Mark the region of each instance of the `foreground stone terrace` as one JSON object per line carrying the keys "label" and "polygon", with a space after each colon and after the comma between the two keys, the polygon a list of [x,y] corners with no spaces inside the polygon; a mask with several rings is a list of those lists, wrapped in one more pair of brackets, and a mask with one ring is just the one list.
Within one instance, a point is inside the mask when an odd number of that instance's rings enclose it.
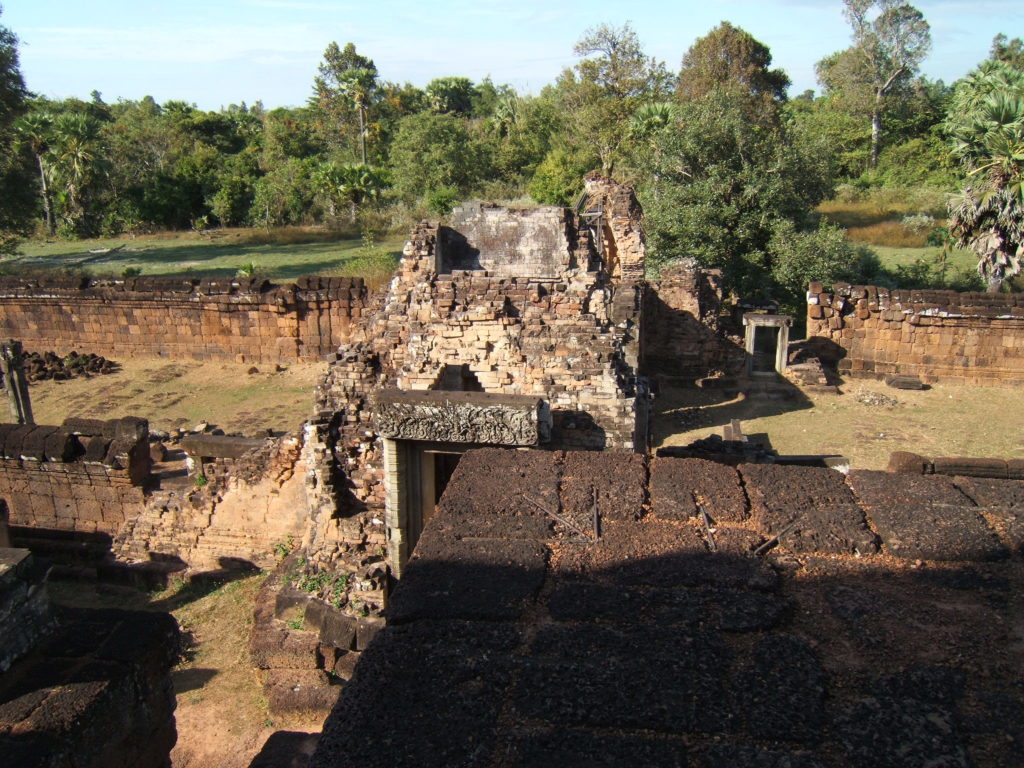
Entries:
{"label": "foreground stone terrace", "polygon": [[1021,606],[1024,481],[855,472],[848,478],[829,469],[756,465],[731,468],[694,459],[652,459],[608,454],[482,450],[466,453],[389,606],[389,624],[365,653],[326,726],[312,766],[562,766],[633,765],[782,768],[1017,766],[1024,762]]}

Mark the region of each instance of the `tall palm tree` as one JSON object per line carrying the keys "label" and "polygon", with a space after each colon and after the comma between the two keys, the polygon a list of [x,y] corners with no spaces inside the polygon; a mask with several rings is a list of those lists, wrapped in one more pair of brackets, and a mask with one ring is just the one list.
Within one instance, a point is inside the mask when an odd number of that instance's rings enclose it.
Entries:
{"label": "tall palm tree", "polygon": [[47,235],[52,236],[55,230],[50,189],[48,183],[51,171],[48,164],[53,127],[53,116],[46,112],[34,112],[21,117],[14,127],[19,141],[30,150],[36,160],[40,179],[40,187],[45,217]]}
{"label": "tall palm tree", "polygon": [[79,227],[86,217],[84,192],[100,170],[101,156],[99,150],[99,136],[100,124],[93,118],[85,114],[67,113],[57,117],[53,124],[53,148],[55,176],[60,182],[65,199],[64,217],[74,226]]}
{"label": "tall palm tree", "polygon": [[967,170],[972,180],[962,193],[951,200],[949,210],[949,226],[958,246],[971,249],[979,258],[978,270],[987,282],[989,291],[998,292],[1006,279],[1020,273],[1024,262],[1024,72],[1003,62],[987,61],[958,84],[946,123],[946,129],[953,139],[953,151]]}

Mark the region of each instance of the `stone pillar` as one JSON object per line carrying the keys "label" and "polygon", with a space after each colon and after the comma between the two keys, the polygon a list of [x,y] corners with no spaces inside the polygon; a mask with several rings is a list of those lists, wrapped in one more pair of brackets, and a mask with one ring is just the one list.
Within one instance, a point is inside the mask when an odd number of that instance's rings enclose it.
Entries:
{"label": "stone pillar", "polygon": [[404,474],[408,471],[406,457],[407,447],[397,440],[382,438],[385,471],[384,480],[386,496],[385,513],[385,522],[388,540],[387,553],[387,561],[392,574],[396,578],[401,576],[402,567],[409,556],[408,543],[405,535],[408,499],[404,483]]}
{"label": "stone pillar", "polygon": [[22,347],[20,342],[10,340],[0,345],[0,371],[7,394],[13,423],[24,424],[34,424],[27,382],[22,365]]}

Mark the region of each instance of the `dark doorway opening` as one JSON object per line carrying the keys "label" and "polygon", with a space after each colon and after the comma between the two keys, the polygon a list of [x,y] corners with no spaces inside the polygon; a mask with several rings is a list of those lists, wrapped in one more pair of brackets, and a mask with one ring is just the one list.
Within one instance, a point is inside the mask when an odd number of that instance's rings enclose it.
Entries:
{"label": "dark doorway opening", "polygon": [[779,331],[778,327],[767,325],[759,325],[754,327],[754,343],[752,373],[773,373],[776,369],[776,362],[778,351]]}
{"label": "dark doorway opening", "polygon": [[432,515],[454,472],[462,455],[462,450],[454,450],[446,448],[424,448],[421,452],[419,464],[420,472],[420,488],[419,499],[420,515],[419,528],[422,529]]}

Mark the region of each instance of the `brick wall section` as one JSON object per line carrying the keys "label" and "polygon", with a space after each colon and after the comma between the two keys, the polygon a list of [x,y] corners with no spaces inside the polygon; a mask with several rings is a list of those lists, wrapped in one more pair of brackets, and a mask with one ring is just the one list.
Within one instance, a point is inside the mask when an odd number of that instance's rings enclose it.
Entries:
{"label": "brick wall section", "polygon": [[717,270],[703,270],[693,262],[683,261],[663,270],[660,279],[649,283],[644,302],[642,360],[644,373],[648,375],[661,374],[696,379],[714,374],[737,375],[743,369],[745,357],[742,337],[729,334],[721,322],[721,273]]}
{"label": "brick wall section", "polygon": [[261,362],[318,360],[335,351],[350,336],[350,323],[357,322],[367,301],[367,290],[361,278],[302,277],[293,284],[275,285],[265,280],[153,278],[108,279],[0,277],[0,337],[20,339],[27,348],[65,352],[76,349],[116,358],[160,356],[172,359],[198,359]]}
{"label": "brick wall section", "polygon": [[142,511],[151,462],[145,435],[131,440],[124,436],[108,438],[101,435],[76,435],[67,427],[28,426],[0,424],[0,497],[8,503],[11,526],[90,533],[115,534],[127,518],[137,515]]}
{"label": "brick wall section", "polygon": [[946,380],[977,384],[1024,384],[1024,294],[957,293],[950,291],[905,291],[838,283],[830,294],[818,283],[811,283],[808,293],[807,338],[817,337],[823,354],[838,358],[839,373],[855,377],[879,377],[891,374],[913,374],[928,382]]}
{"label": "brick wall section", "polygon": [[215,569],[227,565],[269,567],[276,562],[274,547],[289,541],[302,542],[307,536],[311,520],[306,499],[305,464],[301,459],[304,444],[300,435],[292,434],[269,440],[236,459],[218,459],[205,466],[208,483],[204,486],[173,486],[153,491],[148,497],[144,509],[125,522],[111,546],[117,558],[128,562],[145,563],[156,558],[200,569]]}
{"label": "brick wall section", "polygon": [[637,361],[640,300],[643,292],[640,284],[603,282],[598,273],[579,273],[560,279],[498,278],[482,270],[437,274],[432,269],[437,230],[421,224],[407,246],[404,259],[385,308],[368,322],[365,341],[344,350],[317,394],[318,407],[325,412],[342,414],[342,420],[360,419],[361,408],[353,406],[352,397],[363,398],[382,384],[408,390],[433,389],[445,365],[467,365],[486,392],[543,396],[550,401],[554,419],[553,442],[569,447],[630,450],[635,446],[636,398],[630,378]]}
{"label": "brick wall section", "polygon": [[[508,232],[530,239],[536,234],[551,253],[546,261],[532,243],[506,243],[501,247],[525,255],[543,275],[521,276],[520,263],[504,264],[484,253],[479,262],[491,264],[495,269],[454,269],[455,262],[438,252],[453,242],[439,227],[425,223],[414,228],[388,292],[376,294],[364,325],[353,329],[352,342],[342,348],[314,396],[319,420],[309,437],[310,455],[318,458],[310,468],[311,504],[319,521],[314,539],[320,544],[337,540],[372,547],[387,541],[380,523],[385,504],[383,443],[376,436],[370,405],[371,395],[384,386],[415,391],[437,389],[447,366],[465,367],[485,392],[540,397],[550,404],[552,419],[551,447],[630,451],[645,443],[646,399],[642,382],[638,379],[644,247],[639,208],[631,189],[599,176],[588,179],[586,210],[604,210],[604,256],[596,249],[594,232],[570,210],[544,207],[512,213]],[[471,226],[465,243],[483,242],[501,229],[497,209],[485,208]],[[564,265],[556,275],[546,274],[556,265]]]}
{"label": "brick wall section", "polygon": [[451,228],[441,227],[441,272],[456,269],[483,269],[493,274],[505,277],[557,277],[573,266],[573,254],[570,245],[571,224],[566,210],[553,207],[511,209],[491,203],[477,203],[462,204],[453,212]]}

